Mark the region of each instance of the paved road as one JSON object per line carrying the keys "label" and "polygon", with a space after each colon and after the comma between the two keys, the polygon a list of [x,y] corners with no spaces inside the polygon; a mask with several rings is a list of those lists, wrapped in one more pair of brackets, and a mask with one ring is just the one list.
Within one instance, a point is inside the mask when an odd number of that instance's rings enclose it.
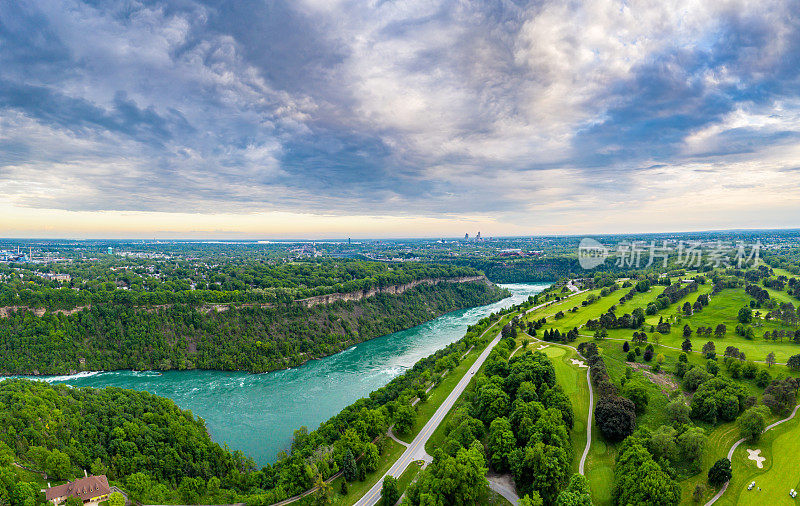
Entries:
{"label": "paved road", "polygon": [[430,437],[461,395],[474,375],[485,361],[502,336],[500,331],[479,356],[445,400],[400,457],[371,489],[360,499],[355,504],[359,506],[375,505],[380,501],[383,479],[387,476],[399,477],[411,462],[418,460],[431,461],[425,450],[425,445]]}
{"label": "paved road", "polygon": [[514,506],[518,505],[520,499],[515,488],[513,480],[510,475],[502,475],[498,476],[487,476],[490,488],[499,494]]}
{"label": "paved road", "polygon": [[[773,423],[766,427],[762,433],[766,432],[783,423],[792,419],[796,414],[800,405],[796,405],[791,414],[786,418]],[[715,503],[724,493],[727,489],[729,482],[726,482],[717,494],[710,499],[704,506],[709,506]],[[730,449],[727,456],[728,460],[732,462],[733,453],[740,444],[747,440],[743,438],[734,443]]]}
{"label": "paved road", "polygon": [[[425,445],[430,437],[464,391],[474,375],[478,371],[493,349],[501,340],[502,332],[498,332],[497,336],[491,341],[464,375],[456,386],[400,457],[366,494],[356,502],[354,506],[370,506],[375,505],[380,501],[382,484],[386,476],[400,477],[410,463],[420,459],[430,463],[431,458],[425,450]],[[543,303],[528,310],[527,312],[549,305],[551,303]],[[582,292],[578,291],[571,293],[568,297]]]}

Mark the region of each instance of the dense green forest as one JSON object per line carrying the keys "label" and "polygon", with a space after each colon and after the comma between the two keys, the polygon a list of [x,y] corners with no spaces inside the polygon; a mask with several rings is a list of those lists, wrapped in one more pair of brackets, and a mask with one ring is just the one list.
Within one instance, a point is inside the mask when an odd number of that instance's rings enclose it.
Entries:
{"label": "dense green forest", "polygon": [[262,372],[299,365],[310,359],[332,354],[356,343],[418,325],[449,311],[490,303],[505,296],[508,292],[482,282],[419,285],[399,295],[380,294],[354,302],[343,302],[307,307],[296,304],[284,304],[273,307],[232,307],[228,310],[204,312],[190,305],[174,305],[150,311],[118,304],[99,304],[70,315],[47,313],[40,318],[27,311],[16,311],[7,318],[0,318],[0,372],[7,374],[64,374],[80,370],[147,369],[211,369]]}
{"label": "dense green forest", "polygon": [[68,282],[47,279],[48,269],[33,265],[0,266],[0,307],[20,305],[56,309],[68,309],[91,304],[113,303],[134,306],[240,302],[279,303],[312,296],[340,292],[349,292],[406,283],[424,278],[447,278],[480,275],[477,270],[467,267],[412,262],[399,264],[340,259],[324,259],[290,262],[247,259],[235,262],[218,259],[217,263],[182,260],[178,261],[113,259],[105,261],[86,261],[56,266],[58,273],[71,276]]}
{"label": "dense green forest", "polygon": [[311,488],[317,480],[328,478],[360,456],[357,466],[370,472],[378,454],[383,451],[382,439],[388,426],[394,423],[396,428],[413,423],[416,413],[410,402],[432,384],[438,383],[447,370],[458,365],[462,356],[470,347],[485,345],[491,337],[483,332],[514,307],[490,316],[470,327],[462,339],[417,362],[413,367],[384,386],[352,404],[311,433],[304,427],[296,431],[290,454],[281,454],[275,464],[256,469],[252,461],[238,452],[231,452],[210,440],[203,421],[176,407],[172,401],[146,393],[114,388],[75,388],[25,380],[7,380],[0,382],[0,504],[15,506],[34,506],[45,501],[35,482],[20,478],[19,470],[12,462],[46,474],[48,479],[63,480],[83,475],[82,470],[107,474],[110,480],[123,486],[134,500],[152,504],[170,502],[223,504],[244,501],[253,506],[269,504]]}
{"label": "dense green forest", "polygon": [[0,504],[27,506],[43,502],[44,496],[33,483],[26,483],[18,478],[12,462],[46,473],[48,480],[60,481],[82,476],[84,469],[96,474],[106,474],[110,480],[124,480],[132,494],[143,493],[146,486],[150,495],[165,497],[175,488],[182,487],[187,490],[186,498],[194,497],[188,491],[202,481],[204,488],[219,489],[222,481],[234,481],[240,476],[252,474],[254,464],[239,453],[232,453],[211,441],[203,421],[180,409],[170,400],[146,393],[114,388],[97,389],[77,388],[23,380],[7,380],[0,383]]}
{"label": "dense green forest", "polygon": [[[570,478],[573,453],[569,432],[575,420],[570,400],[556,383],[556,374],[552,362],[542,353],[528,351],[507,359],[516,345],[513,336],[500,342],[492,351],[486,362],[484,372],[476,377],[462,404],[457,407],[445,426],[447,437],[435,452],[433,462],[407,492],[408,502],[413,505],[428,504],[425,497],[438,496],[447,504],[476,504],[487,467],[498,473],[510,473],[521,495],[525,495],[536,504],[581,504],[566,501],[582,499],[573,495],[588,497],[588,489],[566,490]],[[473,465],[459,465],[463,461]]]}

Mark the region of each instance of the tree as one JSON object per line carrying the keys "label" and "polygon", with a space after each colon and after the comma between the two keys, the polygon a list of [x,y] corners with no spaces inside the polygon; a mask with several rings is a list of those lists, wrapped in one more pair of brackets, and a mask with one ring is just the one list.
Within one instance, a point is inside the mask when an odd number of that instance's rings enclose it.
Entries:
{"label": "tree", "polygon": [[683,380],[683,384],[686,389],[690,391],[694,391],[704,382],[709,380],[711,376],[708,372],[698,367],[695,367],[685,373]]}
{"label": "tree", "polygon": [[606,396],[600,398],[595,409],[595,419],[601,431],[606,438],[612,441],[619,441],[632,434],[635,427],[636,416],[635,409],[635,404],[629,399],[623,397],[613,396]]}
{"label": "tree", "polygon": [[712,359],[716,357],[715,343],[713,341],[709,341],[703,345],[702,352],[706,359]]}
{"label": "tree", "polygon": [[77,497],[71,496],[65,500],[64,505],[65,506],[83,506],[83,502]]}
{"label": "tree", "polygon": [[493,468],[500,472],[506,472],[510,470],[509,458],[516,447],[516,438],[509,422],[505,417],[501,417],[492,421],[490,426],[487,447],[490,456],[490,460]]}
{"label": "tree", "polygon": [[[9,501],[11,506],[34,506],[36,503],[36,494],[30,484],[25,482],[22,482],[10,485],[9,494]],[[79,505],[82,506],[82,501],[74,497],[78,501]],[[0,492],[3,490],[0,487]]]}
{"label": "tree", "polygon": [[791,377],[772,381],[766,388],[762,397],[762,402],[774,412],[780,414],[784,414],[788,413],[790,409],[794,407],[796,403],[796,396],[798,388],[798,380]]}
{"label": "tree", "polygon": [[691,403],[691,414],[692,418],[700,419],[712,424],[716,424],[718,420],[731,421],[737,417],[743,408],[747,395],[743,387],[729,380],[718,377],[714,377],[700,384],[692,398]]}
{"label": "tree", "polygon": [[[214,499],[220,491],[221,481],[218,477],[214,476],[208,480],[207,487],[207,493]],[[346,480],[342,480],[343,483],[346,483]]]}
{"label": "tree", "polygon": [[532,491],[531,493],[523,496],[518,502],[518,506],[543,506],[543,501],[537,491]]}
{"label": "tree", "polygon": [[644,412],[649,401],[649,395],[647,387],[641,382],[637,380],[632,380],[626,382],[622,389],[622,395],[634,402],[636,413],[642,413]]}
{"label": "tree", "polygon": [[120,492],[114,492],[110,494],[108,501],[110,506],[125,506],[125,498]]}
{"label": "tree", "polygon": [[199,502],[200,498],[204,491],[205,485],[204,480],[201,478],[184,477],[181,481],[178,490],[180,497],[186,502],[183,504],[196,504]]}
{"label": "tree", "polygon": [[368,441],[365,446],[363,455],[361,461],[365,467],[367,472],[373,472],[377,469],[379,461],[379,453],[376,445]]}
{"label": "tree", "polygon": [[555,504],[557,506],[592,506],[588,481],[585,476],[576,473],[571,477],[568,487],[558,495]]}
{"label": "tree", "polygon": [[719,323],[716,327],[714,332],[716,337],[721,338],[725,336],[727,331],[727,326],[723,323]]}
{"label": "tree", "polygon": [[766,357],[766,363],[768,367],[772,367],[776,362],[776,358],[774,352],[770,352]]}
{"label": "tree", "polygon": [[67,454],[62,452],[57,449],[53,449],[45,460],[44,467],[48,475],[59,480],[64,480],[71,477],[71,465],[69,457]]}
{"label": "tree", "polygon": [[687,353],[691,351],[692,349],[692,344],[689,338],[687,336],[682,343],[681,347],[683,351]]}
{"label": "tree", "polygon": [[790,357],[787,361],[787,367],[795,371],[800,370],[800,354],[798,354]]}
{"label": "tree", "polygon": [[726,458],[721,458],[712,465],[708,472],[708,480],[711,485],[717,487],[729,481],[732,477],[731,462]]}
{"label": "tree", "polygon": [[674,424],[687,424],[690,420],[690,407],[680,400],[675,400],[666,405],[667,420]]}
{"label": "tree", "polygon": [[340,467],[342,471],[343,475],[346,481],[353,482],[358,478],[358,471],[355,459],[351,451],[347,450],[343,456],[343,460]]}
{"label": "tree", "polygon": [[741,437],[749,439],[752,441],[757,441],[766,426],[771,411],[764,405],[758,406],[754,406],[748,409],[739,417],[738,422]]}
{"label": "tree", "polygon": [[394,429],[400,434],[407,434],[412,429],[416,416],[416,412],[413,407],[407,404],[402,404],[397,408],[394,419]]}
{"label": "tree", "polygon": [[751,323],[752,319],[752,312],[751,308],[747,307],[742,307],[739,311],[737,317],[738,321],[743,324],[747,324]]}
{"label": "tree", "polygon": [[622,348],[625,353],[629,352],[630,350],[630,346],[628,342],[629,341],[625,341]]}
{"label": "tree", "polygon": [[708,360],[706,364],[706,369],[708,373],[714,376],[718,375],[719,370],[719,366],[716,360]]}
{"label": "tree", "polygon": [[461,448],[453,458],[438,449],[434,452],[433,461],[426,469],[421,472],[417,481],[410,486],[407,491],[407,496],[409,503],[416,506],[422,504],[426,505],[441,504],[477,504],[481,493],[487,485],[485,463],[482,452],[480,442],[475,442],[469,449]]}
{"label": "tree", "polygon": [[653,459],[649,451],[643,446],[637,442],[630,443],[626,442],[622,445],[622,449],[615,468],[615,481],[613,493],[614,503],[620,505],[635,505],[643,504],[659,506],[670,506],[677,505],[680,499],[680,487]]}
{"label": "tree", "polygon": [[326,482],[321,475],[317,475],[315,482],[316,491],[314,494],[314,505],[325,506],[334,504],[334,492],[330,483]]}
{"label": "tree", "polygon": [[692,495],[692,499],[695,503],[699,503],[702,499],[705,494],[706,488],[702,483],[699,483],[695,488]]}
{"label": "tree", "polygon": [[767,370],[762,370],[757,373],[756,379],[756,385],[760,387],[760,388],[764,388],[768,386],[772,381],[772,377]]}
{"label": "tree", "polygon": [[708,440],[705,430],[699,427],[690,427],[677,437],[677,441],[681,456],[684,461],[693,463],[699,472],[699,467],[702,460],[702,456]]}
{"label": "tree", "polygon": [[688,340],[692,333],[692,331],[691,327],[687,324],[686,324],[683,329],[683,337],[684,337]]}
{"label": "tree", "polygon": [[386,476],[383,480],[381,497],[382,497],[384,506],[392,506],[399,500],[400,496],[396,478],[391,476]]}

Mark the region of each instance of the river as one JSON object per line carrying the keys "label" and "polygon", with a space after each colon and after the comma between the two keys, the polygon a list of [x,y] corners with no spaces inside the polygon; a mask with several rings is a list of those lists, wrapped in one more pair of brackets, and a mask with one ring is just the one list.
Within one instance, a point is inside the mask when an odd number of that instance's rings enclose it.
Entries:
{"label": "river", "polygon": [[361,343],[334,355],[309,362],[297,368],[261,374],[201,370],[156,372],[118,371],[35,378],[54,383],[63,383],[78,387],[99,387],[112,386],[145,391],[174,400],[182,409],[188,409],[205,420],[213,440],[252,457],[258,465],[274,462],[278,452],[290,448],[293,431],[303,425],[312,430],[351,403],[382,386],[412,366],[420,359],[461,338],[469,325],[498,310],[523,301],[548,287],[547,283],[499,285],[511,290],[512,296],[489,305],[451,312],[411,329],[386,335]]}

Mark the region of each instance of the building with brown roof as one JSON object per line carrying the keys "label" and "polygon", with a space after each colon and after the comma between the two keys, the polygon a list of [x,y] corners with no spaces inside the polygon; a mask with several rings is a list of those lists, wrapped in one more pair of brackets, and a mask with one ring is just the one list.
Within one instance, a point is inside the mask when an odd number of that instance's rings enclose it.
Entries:
{"label": "building with brown roof", "polygon": [[98,476],[89,476],[61,485],[49,488],[45,490],[46,499],[51,502],[56,506],[66,501],[68,497],[75,497],[81,500],[85,506],[96,506],[102,501],[107,500],[110,493],[110,489],[106,475],[100,475]]}

